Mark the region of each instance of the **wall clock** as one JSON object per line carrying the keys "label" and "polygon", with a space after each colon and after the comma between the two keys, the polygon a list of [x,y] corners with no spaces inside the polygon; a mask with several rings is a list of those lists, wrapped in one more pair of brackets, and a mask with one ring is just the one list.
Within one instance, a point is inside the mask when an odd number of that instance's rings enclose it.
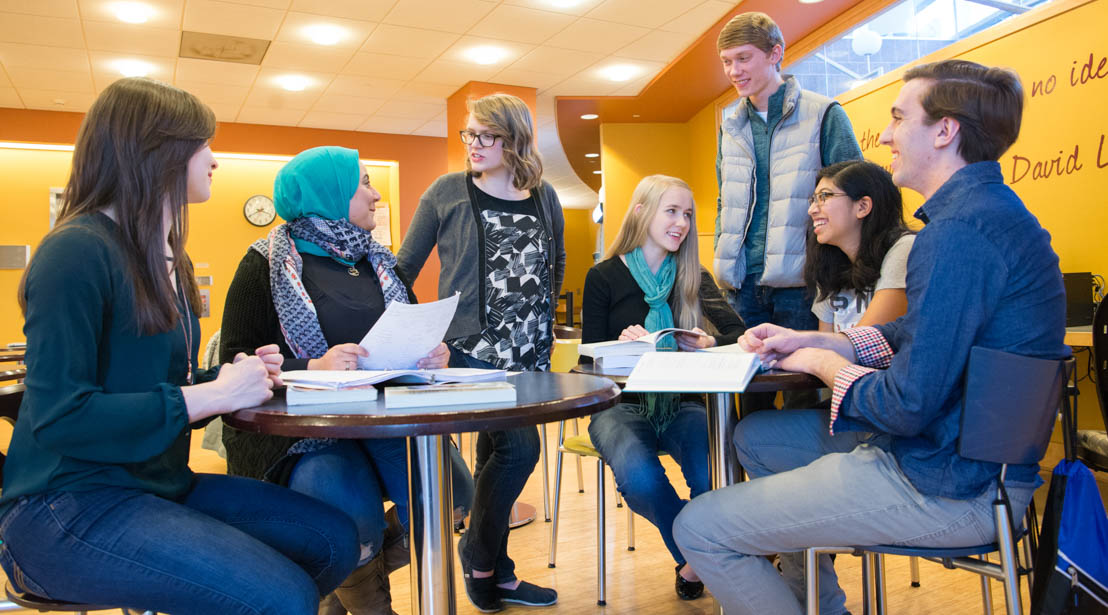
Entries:
{"label": "wall clock", "polygon": [[267,226],[274,221],[276,214],[274,203],[270,197],[261,194],[252,196],[245,201],[243,209],[243,214],[247,221],[256,226],[261,227]]}

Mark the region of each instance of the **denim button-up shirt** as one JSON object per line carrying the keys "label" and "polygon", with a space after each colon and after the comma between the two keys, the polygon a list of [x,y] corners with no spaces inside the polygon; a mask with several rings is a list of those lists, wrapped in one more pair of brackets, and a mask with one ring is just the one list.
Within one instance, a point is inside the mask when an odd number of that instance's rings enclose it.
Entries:
{"label": "denim button-up shirt", "polygon": [[[966,459],[956,454],[963,403],[963,380],[971,347],[980,346],[1038,358],[1061,359],[1071,354],[1063,342],[1065,330],[1065,299],[1058,258],[1050,246],[1050,236],[1004,182],[998,162],[979,162],[958,170],[914,215],[927,224],[919,233],[907,262],[907,313],[896,321],[868,330],[880,334],[893,356],[873,359],[875,366],[887,369],[844,376],[836,381],[837,412],[832,429],[873,431],[892,435],[891,451],[910,482],[924,495],[966,499],[980,495],[999,473],[1000,465]],[[1038,465],[1009,466],[1008,479],[1014,482],[1036,483]],[[861,336],[851,336],[857,346]]]}

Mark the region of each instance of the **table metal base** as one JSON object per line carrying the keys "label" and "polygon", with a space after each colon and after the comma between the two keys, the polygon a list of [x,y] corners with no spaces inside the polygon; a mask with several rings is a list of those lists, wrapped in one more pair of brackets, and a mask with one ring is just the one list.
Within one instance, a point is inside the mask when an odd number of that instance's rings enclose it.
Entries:
{"label": "table metal base", "polygon": [[413,615],[453,615],[456,611],[453,566],[453,510],[451,484],[451,468],[448,455],[449,437],[442,434],[408,437],[409,505],[409,519],[411,554],[411,598]]}

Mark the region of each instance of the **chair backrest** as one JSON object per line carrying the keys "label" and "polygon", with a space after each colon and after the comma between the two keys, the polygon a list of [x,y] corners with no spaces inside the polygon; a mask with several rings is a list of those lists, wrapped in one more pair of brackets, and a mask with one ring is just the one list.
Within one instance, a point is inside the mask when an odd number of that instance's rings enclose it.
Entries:
{"label": "chair backrest", "polygon": [[1096,379],[1096,385],[1097,395],[1105,428],[1108,429],[1108,304],[1108,300],[1104,300],[1098,305],[1094,314],[1092,338],[1092,358]]}
{"label": "chair backrest", "polygon": [[964,403],[958,453],[965,458],[1004,464],[1024,464],[1037,463],[1044,456],[1061,401],[1068,370],[1073,370],[1073,361],[1041,359],[975,346],[971,351],[965,380]]}

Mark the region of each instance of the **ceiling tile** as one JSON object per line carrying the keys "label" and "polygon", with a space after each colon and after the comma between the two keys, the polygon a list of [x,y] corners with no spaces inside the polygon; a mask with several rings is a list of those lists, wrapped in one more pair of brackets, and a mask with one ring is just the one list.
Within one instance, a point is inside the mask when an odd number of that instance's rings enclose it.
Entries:
{"label": "ceiling tile", "polygon": [[237,108],[243,104],[250,90],[250,86],[240,86],[218,85],[199,82],[184,81],[178,78],[175,83],[176,87],[186,90],[199,98],[208,105],[233,105]]}
{"label": "ceiling tile", "polygon": [[360,51],[423,58],[433,58],[437,57],[459,38],[458,34],[398,26],[386,24],[381,24],[368,38]]}
{"label": "ceiling tile", "polygon": [[466,32],[490,12],[498,3],[482,0],[399,0],[382,22],[390,24],[459,33]]}
{"label": "ceiling tile", "polygon": [[25,88],[30,89],[46,90],[87,93],[91,94],[95,92],[90,72],[87,68],[83,71],[64,71],[35,68],[9,67],[7,72],[12,84],[21,91]]}
{"label": "ceiling tile", "polygon": [[0,88],[0,107],[17,108],[23,108],[24,106],[22,101],[17,94],[17,91],[13,88]]}
{"label": "ceiling tile", "polygon": [[375,112],[386,102],[386,98],[371,98],[341,95],[325,92],[316,102],[311,111],[357,115],[361,114],[363,118]]}
{"label": "ceiling tile", "polygon": [[726,14],[735,8],[735,3],[718,0],[708,0],[692,8],[687,12],[660,26],[660,29],[675,32],[695,35],[699,36]]}
{"label": "ceiling tile", "polygon": [[625,84],[618,83],[587,73],[580,73],[539,93],[545,95],[550,94],[558,96],[605,96],[610,95]]}
{"label": "ceiling tile", "polygon": [[[463,36],[442,54],[440,59],[483,67],[489,67],[498,70],[511,64],[534,49],[533,45],[472,36]],[[491,65],[481,65],[474,62],[468,57],[467,53],[474,48],[487,46],[499,48],[504,54],[502,59]]]}
{"label": "ceiling tile", "polygon": [[504,84],[528,87],[532,87],[538,89],[546,89],[565,79],[565,75],[555,75],[511,68],[507,68],[494,75],[491,79],[492,82]]}
{"label": "ceiling tile", "polygon": [[358,52],[341,72],[345,74],[403,80],[408,80],[412,78],[428,65],[430,59],[424,58],[412,58],[401,56],[373,53]]}
{"label": "ceiling tile", "polygon": [[68,19],[80,19],[75,0],[0,0],[0,12],[25,14]]}
{"label": "ceiling tile", "polygon": [[330,112],[312,111],[305,115],[298,124],[301,127],[354,131],[366,121],[368,114],[347,114]]}
{"label": "ceiling tile", "polygon": [[272,40],[276,34],[286,12],[282,10],[221,2],[213,0],[189,0],[185,8],[183,22],[183,30],[267,40]]}
{"label": "ceiling tile", "polygon": [[610,53],[630,43],[646,34],[648,30],[640,27],[582,18],[572,24],[546,41],[545,45],[556,47],[601,53]]}
{"label": "ceiling tile", "polygon": [[174,80],[175,63],[174,59],[105,52],[90,52],[89,56],[97,92],[125,76],[117,68],[116,63],[122,60],[140,61],[146,63],[151,71],[145,76],[168,83]]}
{"label": "ceiling tile", "polygon": [[89,54],[83,50],[66,48],[10,43],[0,43],[0,62],[6,67],[37,68],[68,71],[87,71],[89,67]]}
{"label": "ceiling tile", "polygon": [[118,19],[112,10],[112,2],[105,0],[78,0],[82,21],[99,21],[135,27],[167,28],[176,30],[180,29],[182,12],[184,0],[141,0],[145,4],[154,10],[148,21],[140,25],[126,24]]}
{"label": "ceiling tile", "polygon": [[616,54],[623,57],[667,63],[674,59],[692,43],[695,37],[685,34],[654,30],[628,45],[618,50]]}
{"label": "ceiling tile", "polygon": [[231,3],[277,9],[285,11],[289,9],[290,0],[224,0]]}
{"label": "ceiling tile", "polygon": [[404,84],[403,80],[398,80],[350,75],[340,75],[335,77],[326,91],[327,94],[332,94],[370,98],[385,98],[393,96]]}
{"label": "ceiling tile", "polygon": [[240,111],[236,119],[236,123],[267,124],[276,125],[295,126],[307,112],[300,109],[257,107],[244,106]]}
{"label": "ceiling tile", "polygon": [[396,0],[292,0],[291,10],[299,12],[358,20],[377,22],[382,20]]}
{"label": "ceiling tile", "polygon": [[178,30],[162,29],[128,24],[91,21],[85,21],[84,28],[87,45],[89,50],[105,51],[167,57],[177,57],[180,47],[180,35]]}
{"label": "ceiling tile", "polygon": [[508,68],[556,75],[569,76],[578,72],[602,59],[604,55],[597,53],[562,49],[546,46],[540,46],[509,66]]}
{"label": "ceiling tile", "polygon": [[567,7],[564,0],[505,0],[505,4],[520,6],[578,16],[583,15],[601,3],[604,0],[585,0]]}
{"label": "ceiling tile", "polygon": [[237,63],[186,58],[179,58],[177,62],[176,79],[181,81],[240,86],[251,86],[260,70],[259,66]]}
{"label": "ceiling tile", "polygon": [[35,45],[40,45],[45,41],[50,41],[55,47],[84,48],[84,39],[81,29],[80,21],[73,19],[64,19],[9,13],[0,13],[0,42],[21,43]]}
{"label": "ceiling tile", "polygon": [[222,122],[234,122],[238,115],[241,105],[226,103],[211,103],[204,101],[215,114],[217,121]]}
{"label": "ceiling tile", "polygon": [[500,5],[469,30],[467,34],[527,43],[541,43],[573,22],[575,18],[569,15],[510,5]]}
{"label": "ceiling tile", "polygon": [[374,115],[357,128],[358,131],[400,134],[408,134],[424,125],[426,122],[422,120],[383,117]]}
{"label": "ceiling tile", "polygon": [[9,89],[15,88],[9,79],[6,74],[0,66],[0,88]]}
{"label": "ceiling tile", "polygon": [[345,48],[324,47],[315,45],[301,45],[276,41],[271,43],[262,62],[264,68],[282,69],[325,73],[334,71],[346,65],[354,54],[353,49]]}
{"label": "ceiling tile", "polygon": [[301,91],[291,91],[283,89],[278,83],[278,78],[288,73],[284,71],[263,67],[244,105],[254,107],[310,109],[326,88],[334,76],[328,74],[300,72],[294,73],[310,79],[310,85]]}
{"label": "ceiling tile", "polygon": [[671,0],[606,0],[588,13],[587,18],[650,28],[655,28],[669,21],[686,12],[690,3],[686,2],[675,2]]}
{"label": "ceiling tile", "polygon": [[464,63],[447,60],[436,60],[416,77],[420,81],[435,83],[459,87],[470,81],[488,81],[500,68],[495,66],[484,66],[472,63]]}
{"label": "ceiling tile", "polygon": [[446,103],[420,103],[408,101],[394,101],[387,102],[376,111],[376,115],[395,118],[410,119],[416,119],[425,122],[432,119],[446,111]]}
{"label": "ceiling tile", "polygon": [[454,86],[440,84],[412,81],[402,87],[393,97],[397,99],[411,100],[419,102],[440,102],[444,101],[455,92],[458,88]]}
{"label": "ceiling tile", "polygon": [[[377,24],[373,22],[322,16],[307,13],[289,12],[286,17],[276,37],[276,41],[301,44],[324,48],[360,48]],[[334,45],[328,46],[315,44],[304,30],[313,25],[326,25],[338,27],[345,31],[346,36]]]}
{"label": "ceiling tile", "polygon": [[411,133],[414,135],[436,137],[447,137],[447,122],[445,118],[430,121],[425,124]]}
{"label": "ceiling tile", "polygon": [[95,98],[95,94],[90,91],[86,93],[25,88],[20,88],[19,93],[27,108],[58,111],[86,112]]}

